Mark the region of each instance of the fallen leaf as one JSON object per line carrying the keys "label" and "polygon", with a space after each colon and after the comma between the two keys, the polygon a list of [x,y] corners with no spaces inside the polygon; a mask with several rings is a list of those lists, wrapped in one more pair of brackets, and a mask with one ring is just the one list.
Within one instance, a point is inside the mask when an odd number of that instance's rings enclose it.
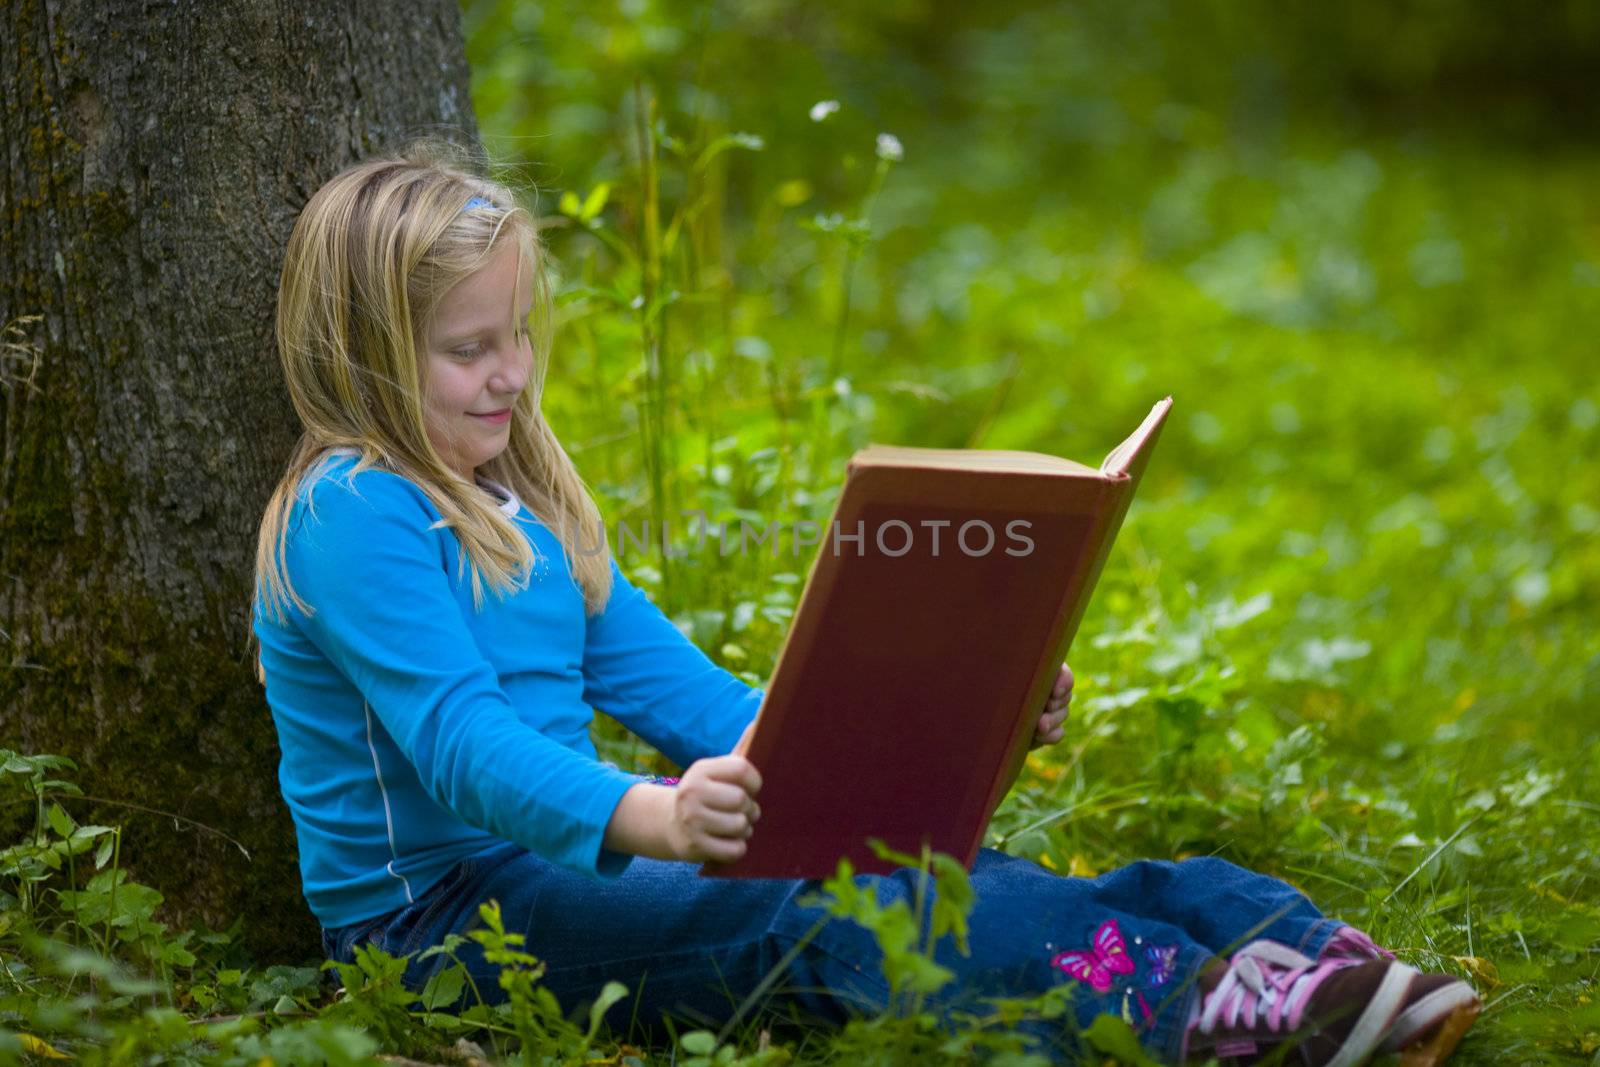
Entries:
{"label": "fallen leaf", "polygon": [[1451,956],[1452,960],[1467,971],[1469,975],[1490,989],[1496,988],[1501,984],[1496,966],[1490,961],[1481,957],[1471,956]]}
{"label": "fallen leaf", "polygon": [[59,1051],[43,1040],[33,1035],[20,1032],[17,1036],[24,1050],[33,1055],[51,1059],[68,1059],[72,1057]]}

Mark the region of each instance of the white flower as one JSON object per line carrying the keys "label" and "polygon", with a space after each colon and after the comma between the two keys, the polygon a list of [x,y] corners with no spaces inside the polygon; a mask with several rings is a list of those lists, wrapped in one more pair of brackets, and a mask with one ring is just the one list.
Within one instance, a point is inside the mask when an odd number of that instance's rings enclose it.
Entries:
{"label": "white flower", "polygon": [[809,117],[814,122],[821,122],[841,108],[837,100],[828,99],[817,102],[810,108]]}
{"label": "white flower", "polygon": [[888,133],[881,133],[877,136],[876,145],[876,153],[878,158],[889,162],[900,162],[903,158],[903,146],[897,137]]}

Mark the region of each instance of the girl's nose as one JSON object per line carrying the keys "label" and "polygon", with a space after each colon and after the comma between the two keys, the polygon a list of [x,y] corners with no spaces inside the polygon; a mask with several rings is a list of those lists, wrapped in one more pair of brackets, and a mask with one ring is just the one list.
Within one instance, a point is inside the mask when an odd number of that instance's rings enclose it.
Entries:
{"label": "girl's nose", "polygon": [[526,385],[529,369],[520,352],[516,352],[501,362],[497,372],[491,381],[491,386],[497,393],[519,393]]}

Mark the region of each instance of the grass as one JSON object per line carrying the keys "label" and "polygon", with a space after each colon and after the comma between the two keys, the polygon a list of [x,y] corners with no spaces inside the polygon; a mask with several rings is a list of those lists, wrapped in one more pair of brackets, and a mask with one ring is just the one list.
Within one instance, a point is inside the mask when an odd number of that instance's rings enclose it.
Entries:
{"label": "grass", "polygon": [[[1108,146],[1021,137],[993,110],[899,129],[900,160],[858,103],[811,123],[812,83],[786,96],[784,120],[741,129],[707,95],[735,95],[700,64],[680,83],[636,74],[666,61],[637,40],[606,58],[615,70],[532,112],[494,5],[470,19],[480,113],[492,145],[538,157],[545,143],[522,140],[548,122],[555,145],[593,148],[576,176],[539,172],[562,314],[545,407],[615,524],[673,519],[684,508],[757,524],[827,519],[848,455],[869,441],[948,447],[1027,448],[1096,461],[1163,394],[1176,397],[1175,413],[1071,654],[1080,681],[1066,741],[1037,755],[991,826],[989,843],[1067,874],[1093,874],[1137,858],[1216,854],[1286,878],[1417,965],[1470,976],[1489,1006],[1454,1063],[1600,1063],[1600,536],[1600,416],[1595,325],[1600,319],[1600,158],[1585,148],[1514,148],[1452,133],[1293,125],[1266,139],[1238,138],[1203,107],[1151,108],[1179,132],[1130,134]],[[0,1024],[90,1062],[359,1062],[379,1050],[437,1059],[458,1030],[403,996],[380,958],[340,975],[347,994],[331,1005],[315,969],[238,960],[224,931],[166,932],[142,886],[123,891],[110,850],[78,897],[48,893],[115,834],[57,821],[48,802],[64,769],[19,762],[4,779],[39,808],[39,834],[6,853]],[[714,542],[681,558],[629,550],[620,563],[718,661],[756,683],[769,673],[809,560],[789,553],[718,556]],[[541,1010],[531,992],[516,1016],[487,1019],[481,1042],[523,1037],[526,1049],[667,1063],[671,1049],[623,1049]],[[889,1020],[843,1040],[820,1034],[762,1053],[757,1026],[731,1036],[749,1062],[912,1053],[915,1025]],[[601,755],[644,770],[667,765],[602,717]],[[713,1059],[705,1037],[687,1037],[679,1055]]]}
{"label": "grass", "polygon": [[[1515,151],[1465,138],[1303,128],[1263,147],[1201,132],[1184,144],[1130,144],[1069,170],[1066,189],[987,199],[945,151],[958,136],[929,125],[906,141],[904,163],[874,158],[871,136],[844,124],[828,151],[786,152],[768,167],[727,159],[741,202],[703,206],[718,183],[685,176],[662,247],[674,342],[660,356],[683,387],[668,397],[632,390],[640,360],[620,339],[621,297],[604,304],[571,287],[563,310],[590,343],[558,346],[547,406],[618,518],[644,506],[638,440],[616,436],[617,403],[657,404],[675,442],[670,500],[720,517],[827,518],[845,457],[870,440],[935,446],[1029,448],[1094,461],[1162,394],[1176,396],[1175,415],[1071,656],[1080,678],[1075,731],[1032,767],[993,824],[989,842],[1068,873],[1095,873],[1139,857],[1217,853],[1286,878],[1420,965],[1472,976],[1490,1007],[1458,1058],[1465,1063],[1589,1061],[1600,1047],[1596,844],[1600,842],[1600,643],[1594,606],[1600,589],[1600,393],[1591,372],[1600,299],[1600,217],[1590,196],[1600,161],[1584,151]],[[703,647],[755,682],[769,671],[801,568],[784,558],[720,558],[711,551],[685,560],[623,559]],[[598,225],[633,233],[626,164],[616,166],[608,214],[550,234],[558,259],[628,290],[634,267],[593,235]],[[603,407],[563,385],[609,372]],[[640,754],[610,725],[601,735],[623,756]]]}

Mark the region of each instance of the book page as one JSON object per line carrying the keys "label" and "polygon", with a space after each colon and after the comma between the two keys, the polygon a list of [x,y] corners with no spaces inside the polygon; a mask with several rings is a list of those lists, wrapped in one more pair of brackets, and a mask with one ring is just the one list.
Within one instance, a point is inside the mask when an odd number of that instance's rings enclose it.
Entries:
{"label": "book page", "polygon": [[1130,464],[1154,429],[1162,420],[1172,405],[1172,398],[1169,396],[1156,404],[1133,434],[1114,449],[1106,458],[1101,466],[1100,471],[1107,474],[1123,474],[1128,472]]}
{"label": "book page", "polygon": [[1064,458],[1031,451],[979,449],[940,449],[872,444],[854,455],[850,461],[853,466],[892,466],[934,469],[958,469],[1003,472],[1027,472],[1098,476],[1100,472],[1083,464]]}

